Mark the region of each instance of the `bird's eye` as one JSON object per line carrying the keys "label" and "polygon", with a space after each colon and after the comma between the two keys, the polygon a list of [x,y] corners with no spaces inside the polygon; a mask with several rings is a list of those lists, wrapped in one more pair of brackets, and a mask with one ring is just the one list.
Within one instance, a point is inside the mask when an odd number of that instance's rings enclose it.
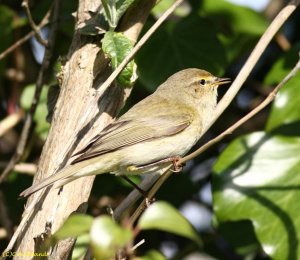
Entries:
{"label": "bird's eye", "polygon": [[205,79],[201,79],[199,82],[200,84],[204,86],[206,84],[206,80]]}

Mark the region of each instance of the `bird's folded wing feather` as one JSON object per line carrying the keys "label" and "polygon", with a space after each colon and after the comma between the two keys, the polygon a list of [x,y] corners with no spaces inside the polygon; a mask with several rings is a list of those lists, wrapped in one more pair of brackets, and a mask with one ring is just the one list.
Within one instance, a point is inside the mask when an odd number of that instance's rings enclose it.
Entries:
{"label": "bird's folded wing feather", "polygon": [[71,164],[110,152],[132,145],[146,141],[160,138],[173,135],[182,131],[191,124],[192,117],[189,113],[184,113],[175,107],[172,107],[167,113],[161,109],[155,114],[150,117],[145,117],[136,119],[131,117],[126,118],[126,116],[111,124],[107,127],[98,135],[83,149],[75,155],[81,155],[75,159]]}

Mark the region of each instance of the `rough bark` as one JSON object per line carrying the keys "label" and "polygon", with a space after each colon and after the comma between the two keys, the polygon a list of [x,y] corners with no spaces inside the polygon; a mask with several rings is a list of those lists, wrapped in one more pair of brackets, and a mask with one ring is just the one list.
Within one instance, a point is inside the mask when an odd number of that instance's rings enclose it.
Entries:
{"label": "rough bark", "polygon": [[[106,92],[101,91],[101,84],[110,73],[109,61],[104,56],[101,50],[99,42],[91,37],[84,37],[76,31],[67,57],[67,61],[62,70],[62,80],[61,91],[57,102],[48,137],[42,152],[37,172],[34,181],[44,178],[54,173],[68,163],[68,159],[73,152],[83,146],[89,138],[99,132],[109,123],[110,123],[124,103],[129,91],[125,91],[114,83]],[[39,248],[39,242],[43,233],[47,235],[56,231],[66,219],[74,212],[85,212],[94,177],[92,176],[79,179],[65,186],[60,194],[55,189],[50,191],[43,197],[27,225],[21,234],[15,246],[15,251],[24,252],[37,252]],[[137,0],[124,17],[119,28],[135,42],[152,7],[156,1]],[[49,259],[67,259],[74,244],[74,240],[70,239],[59,243],[49,255]],[[97,8],[94,0],[80,0],[76,20],[77,24],[90,18],[88,12]],[[27,205],[34,199],[30,198]],[[39,196],[39,193],[33,196]]]}

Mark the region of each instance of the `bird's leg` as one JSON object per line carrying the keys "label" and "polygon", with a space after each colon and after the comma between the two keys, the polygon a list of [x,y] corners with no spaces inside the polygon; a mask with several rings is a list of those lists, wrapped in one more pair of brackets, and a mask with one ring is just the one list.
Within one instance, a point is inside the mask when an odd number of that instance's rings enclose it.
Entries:
{"label": "bird's leg", "polygon": [[185,163],[181,164],[183,163],[177,163],[180,161],[181,157],[180,156],[176,156],[171,158],[172,160],[172,162],[174,169],[171,170],[172,172],[177,173],[181,172],[183,168],[185,165]]}
{"label": "bird's leg", "polygon": [[148,196],[147,192],[142,189],[136,184],[125,175],[121,175],[121,177],[125,180],[136,189],[140,192],[140,193],[146,200],[147,201],[149,202]]}

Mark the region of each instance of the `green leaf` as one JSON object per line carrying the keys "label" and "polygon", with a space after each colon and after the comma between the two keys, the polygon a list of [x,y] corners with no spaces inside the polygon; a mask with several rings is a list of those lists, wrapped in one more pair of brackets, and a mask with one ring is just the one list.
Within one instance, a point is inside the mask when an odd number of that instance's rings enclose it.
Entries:
{"label": "green leaf", "polygon": [[56,240],[60,240],[71,237],[77,237],[88,233],[91,227],[93,222],[93,218],[90,216],[83,214],[74,214],[69,217],[64,223],[60,229],[52,236]]}
{"label": "green leaf", "polygon": [[202,5],[198,13],[210,20],[218,32],[218,37],[226,49],[226,54],[229,61],[233,61],[239,58],[247,52],[247,50],[251,50],[258,39],[265,31],[269,23],[269,21],[261,14],[251,9],[222,0],[215,1],[205,0]]}
{"label": "green leaf", "polygon": [[[299,110],[300,98],[299,86],[300,84],[300,73],[299,73],[287,83],[280,91],[276,97],[273,103],[271,111],[266,127],[266,131],[271,131],[275,130],[276,133],[287,134],[293,134],[299,135],[300,115],[300,108]],[[271,85],[279,83],[291,70],[298,61],[300,45],[299,43],[286,53],[279,59],[274,64],[265,79],[265,84]]]}
{"label": "green leaf", "polygon": [[133,258],[133,260],[164,260],[168,259],[160,252],[155,250],[149,250],[144,256],[138,257]]}
{"label": "green leaf", "polygon": [[267,75],[264,81],[265,84],[270,85],[274,85],[278,83],[288,74],[298,61],[299,57],[300,43],[297,43],[288,51],[277,60],[273,65],[271,69]]}
{"label": "green leaf", "polygon": [[[48,87],[43,87],[38,106],[37,105],[36,111],[34,116],[34,120],[36,123],[35,131],[41,138],[46,139],[48,132],[50,126],[46,119],[48,113],[47,104],[47,99]],[[36,85],[33,84],[26,86],[22,93],[20,101],[22,109],[29,110],[31,106],[35,91],[35,86]]]}
{"label": "green leaf", "polygon": [[300,192],[300,138],[293,137],[273,136],[266,134],[263,132],[257,132],[234,140],[224,151],[218,159],[214,167],[214,172],[212,181],[213,189],[213,205],[214,211],[219,222],[243,220],[248,219],[252,221],[256,236],[265,252],[271,257],[275,259],[296,259],[300,254],[300,248],[298,244],[299,238],[300,222],[298,221],[300,208],[299,204]]}
{"label": "green leaf", "polygon": [[223,28],[223,31],[226,32],[236,34],[250,34],[259,36],[264,33],[269,23],[267,19],[261,14],[249,8],[234,4],[224,0],[213,1],[209,0],[204,0],[201,8],[199,12],[204,15],[209,15],[210,19],[216,24],[217,24],[219,28]]}
{"label": "green leaf", "polygon": [[1,41],[0,42],[0,51],[2,51],[6,48],[7,48],[11,41],[13,36],[12,33],[12,32],[14,28],[14,17],[16,16],[15,12],[11,9],[4,5],[0,5],[0,14],[1,12],[0,21],[0,29],[2,37]]}
{"label": "green leaf", "polygon": [[[0,48],[0,52],[4,51],[4,50],[10,46],[14,38],[13,31],[14,27],[14,17],[17,17],[17,13],[16,15],[13,10],[4,5],[0,5],[0,29],[1,35]],[[4,70],[6,69],[5,62],[1,61],[0,64],[0,77],[1,79],[4,74]]]}
{"label": "green leaf", "polygon": [[226,222],[218,223],[218,224],[217,228],[219,233],[224,237],[225,237],[227,242],[233,247],[234,247],[236,252],[240,255],[244,255],[245,256],[257,251],[261,250],[261,249],[260,245],[255,236],[254,229],[251,221],[247,220],[240,220],[242,221]]}
{"label": "green leaf", "polygon": [[[153,8],[151,11],[151,12],[154,16],[158,18],[159,17],[168,9],[170,8],[172,4],[176,1],[172,0],[162,0],[164,1],[159,1]],[[190,12],[190,6],[187,4],[182,4],[176,8],[172,14],[174,16],[182,17],[187,16]]]}
{"label": "green leaf", "polygon": [[213,27],[205,20],[196,15],[191,15],[186,18],[182,19],[178,22],[170,22],[162,25],[160,29],[155,33],[143,47],[138,54],[136,59],[139,69],[139,76],[143,84],[152,91],[168,77],[174,73],[182,69],[194,67],[207,70],[219,76],[223,73],[226,66],[226,57],[224,48],[217,38]]}
{"label": "green leaf", "polygon": [[118,23],[119,20],[128,8],[134,1],[135,0],[101,0],[104,9],[104,13],[105,17],[109,24],[111,30],[113,30],[117,27]]}
{"label": "green leaf", "polygon": [[[110,57],[113,69],[116,69],[118,66],[129,53],[133,47],[133,43],[125,36],[121,33],[111,32],[106,32],[102,41],[102,47],[104,52]],[[127,65],[120,74],[117,79],[119,84],[125,87],[131,86],[135,81],[137,77],[136,74],[136,65],[133,60],[127,64]]]}
{"label": "green leaf", "polygon": [[193,227],[184,216],[182,216],[180,212],[175,208],[166,202],[161,201],[153,204],[148,208],[146,210],[142,215],[138,222],[138,227],[143,230],[153,229],[157,229],[159,230],[168,232],[188,238],[192,240],[200,246],[202,244],[200,239],[197,233]]}
{"label": "green leaf", "polygon": [[268,131],[275,131],[275,133],[289,135],[295,135],[300,136],[299,130],[300,122],[300,111],[299,107],[300,101],[300,94],[299,90],[300,80],[300,73],[298,76],[290,80],[280,91],[277,95],[274,102],[273,101],[271,112],[267,122],[266,129]]}
{"label": "green leaf", "polygon": [[86,253],[88,249],[90,240],[89,235],[90,234],[85,234],[78,236],[75,243],[74,248],[72,252],[72,260],[77,260],[83,259],[83,258]]}
{"label": "green leaf", "polygon": [[101,216],[96,218],[93,223],[90,231],[91,243],[93,249],[94,257],[98,260],[104,260],[109,259],[114,256],[117,250],[122,247],[126,245],[133,237],[133,235],[131,231],[127,229],[121,227],[116,223],[108,216]]}

